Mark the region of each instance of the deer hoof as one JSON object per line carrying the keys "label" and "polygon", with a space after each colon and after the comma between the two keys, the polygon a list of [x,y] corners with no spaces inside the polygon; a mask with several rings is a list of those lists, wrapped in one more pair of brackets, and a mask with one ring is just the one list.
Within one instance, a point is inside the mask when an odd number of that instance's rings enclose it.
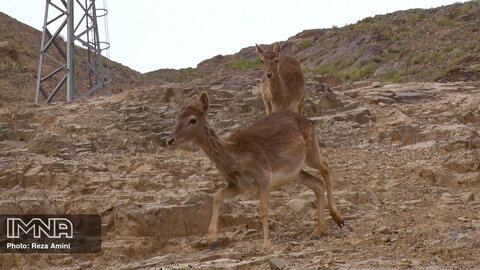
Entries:
{"label": "deer hoof", "polygon": [[214,241],[210,243],[208,244],[210,245],[208,245],[211,250],[213,250],[217,248],[219,244],[219,243],[218,241]]}
{"label": "deer hoof", "polygon": [[311,235],[310,240],[315,241],[320,240],[320,236],[312,236]]}
{"label": "deer hoof", "polygon": [[345,225],[344,220],[342,220],[337,223],[340,228],[343,228]]}

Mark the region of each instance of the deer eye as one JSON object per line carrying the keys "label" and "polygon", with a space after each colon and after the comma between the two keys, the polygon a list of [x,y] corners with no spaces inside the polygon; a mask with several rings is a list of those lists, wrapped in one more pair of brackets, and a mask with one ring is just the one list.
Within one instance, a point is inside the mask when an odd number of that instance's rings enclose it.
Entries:
{"label": "deer eye", "polygon": [[189,124],[196,124],[197,122],[197,120],[193,118],[189,121]]}
{"label": "deer eye", "polygon": [[261,59],[261,63],[264,63],[263,59],[262,61]]}
{"label": "deer eye", "polygon": [[278,63],[278,59],[277,60],[276,58],[275,63]]}

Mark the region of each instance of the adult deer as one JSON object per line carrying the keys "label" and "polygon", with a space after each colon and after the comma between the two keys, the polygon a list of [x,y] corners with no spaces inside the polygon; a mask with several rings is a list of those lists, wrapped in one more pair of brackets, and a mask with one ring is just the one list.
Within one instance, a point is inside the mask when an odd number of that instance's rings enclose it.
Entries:
{"label": "adult deer", "polygon": [[[227,182],[227,186],[215,193],[211,219],[208,231],[208,239],[210,247],[215,247],[217,243],[217,226],[220,207],[223,199],[232,198],[246,191],[259,192],[259,210],[262,223],[264,236],[263,247],[270,247],[268,227],[268,204],[271,190],[293,181],[303,184],[312,189],[316,195],[317,225],[312,234],[312,239],[317,239],[325,230],[326,225],[324,212],[325,208],[324,195],[326,186],[329,210],[333,219],[339,226],[343,228],[344,222],[333,201],[332,187],[329,169],[327,164],[321,157],[313,123],[308,119],[294,112],[286,110],[272,113],[256,121],[249,126],[235,131],[232,135],[225,139],[219,138],[206,120],[209,104],[208,95],[204,91],[200,97],[192,96],[185,108],[176,116],[173,132],[167,141],[167,145],[180,144],[192,141],[202,149],[208,157],[216,166]],[[323,180],[303,170],[305,164],[320,171]]]}
{"label": "adult deer", "polygon": [[265,50],[256,44],[256,49],[260,56],[263,64],[263,76],[261,86],[262,97],[265,105],[267,115],[273,112],[285,109],[296,111],[301,114],[303,114],[303,105],[305,97],[305,79],[302,72],[300,64],[295,58],[290,56],[280,55],[280,46],[278,42],[273,45],[273,50]]}

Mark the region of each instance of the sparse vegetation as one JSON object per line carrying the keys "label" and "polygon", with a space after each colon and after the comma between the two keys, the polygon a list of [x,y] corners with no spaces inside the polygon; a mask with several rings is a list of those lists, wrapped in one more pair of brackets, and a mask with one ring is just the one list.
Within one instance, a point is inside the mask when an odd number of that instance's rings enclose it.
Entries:
{"label": "sparse vegetation", "polygon": [[362,20],[358,22],[362,23],[371,23],[375,20],[374,19],[373,17],[367,17]]}
{"label": "sparse vegetation", "polygon": [[460,61],[460,59],[465,53],[465,51],[463,50],[456,50],[455,55],[454,53],[454,57],[455,61]]}
{"label": "sparse vegetation", "polygon": [[379,77],[380,80],[386,82],[398,82],[400,79],[400,75],[399,71],[395,70],[391,70],[380,74]]}
{"label": "sparse vegetation", "polygon": [[308,39],[304,39],[300,41],[297,45],[299,48],[304,49],[305,49],[311,46],[312,44],[311,40]]}
{"label": "sparse vegetation", "polygon": [[[308,72],[312,72],[316,74],[333,74],[349,80],[360,80],[369,78],[393,82],[411,80],[436,80],[444,75],[444,71],[450,68],[465,68],[470,65],[478,62],[480,51],[480,43],[476,39],[478,27],[473,26],[480,24],[480,1],[477,0],[430,10],[418,9],[394,13],[389,16],[381,16],[369,17],[339,29],[334,28],[323,32],[321,36],[316,37],[308,36],[308,40],[315,40],[314,44],[309,45],[309,51],[316,52],[309,56],[300,50],[296,52],[308,63],[316,63],[316,66],[304,69]],[[378,46],[380,50],[374,50],[372,46]],[[397,69],[392,70],[392,66],[404,68]]]}
{"label": "sparse vegetation", "polygon": [[394,45],[387,48],[388,53],[389,52],[392,53],[396,54],[394,53],[399,53],[403,51],[404,51],[404,47],[400,45]]}
{"label": "sparse vegetation", "polygon": [[440,51],[443,55],[444,54],[448,53],[454,50],[455,49],[455,45],[451,45],[447,46],[441,49]]}
{"label": "sparse vegetation", "polygon": [[232,69],[238,70],[239,69],[247,69],[261,67],[261,64],[260,59],[251,60],[245,59],[234,59],[236,60],[232,60],[226,63],[226,66]]}
{"label": "sparse vegetation", "polygon": [[196,69],[192,68],[183,68],[185,69],[180,69],[176,71],[171,70],[163,72],[157,76],[161,77],[163,79],[168,82],[189,82],[195,79],[196,77]]}
{"label": "sparse vegetation", "polygon": [[21,69],[22,64],[20,63],[19,59],[13,59],[10,57],[4,57],[0,58],[0,72],[10,71],[14,71],[17,72]]}
{"label": "sparse vegetation", "polygon": [[423,53],[417,53],[419,54],[415,54],[411,60],[412,63],[416,64],[420,64],[424,62],[425,56]]}
{"label": "sparse vegetation", "polygon": [[377,69],[378,65],[378,64],[375,63],[367,60],[361,60],[354,68],[349,71],[343,73],[342,75],[345,79],[349,80],[356,81],[363,79],[371,75]]}
{"label": "sparse vegetation", "polygon": [[307,72],[311,72],[318,75],[332,74],[339,75],[339,74],[343,67],[340,61],[334,61],[334,62],[326,64],[327,65],[317,66],[316,66],[312,68],[304,68],[304,71]]}
{"label": "sparse vegetation", "polygon": [[440,64],[444,61],[444,57],[442,53],[438,51],[437,52],[433,52],[430,56],[430,59],[436,64]]}
{"label": "sparse vegetation", "polygon": [[407,16],[407,22],[411,24],[415,24],[420,21],[424,19],[425,18],[425,14],[424,10],[419,10],[417,11],[412,13],[408,15]]}
{"label": "sparse vegetation", "polygon": [[452,19],[451,21],[449,18],[445,17],[441,19],[438,22],[440,26],[444,27],[448,27],[453,25]]}
{"label": "sparse vegetation", "polygon": [[387,62],[391,60],[395,57],[395,54],[390,52],[388,52],[384,54],[383,57],[382,61],[385,62]]}

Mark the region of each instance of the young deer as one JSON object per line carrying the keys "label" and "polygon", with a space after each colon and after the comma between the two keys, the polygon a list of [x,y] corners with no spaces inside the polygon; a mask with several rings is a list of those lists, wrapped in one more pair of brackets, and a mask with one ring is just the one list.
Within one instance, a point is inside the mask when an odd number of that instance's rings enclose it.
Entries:
{"label": "young deer", "polygon": [[263,64],[263,70],[264,74],[262,80],[261,87],[263,102],[264,100],[267,115],[273,112],[285,109],[296,111],[302,115],[303,113],[303,105],[305,97],[305,79],[302,72],[300,64],[294,57],[288,56],[280,55],[280,46],[278,42],[273,45],[273,50],[264,51],[260,46],[256,45],[256,49],[260,56]]}
{"label": "young deer", "polygon": [[[318,239],[325,229],[326,225],[324,213],[324,194],[326,185],[329,210],[333,219],[340,227],[344,227],[344,222],[333,201],[332,187],[328,165],[321,157],[314,127],[310,120],[294,112],[286,110],[272,113],[256,121],[251,125],[236,131],[225,140],[218,137],[214,131],[209,126],[206,120],[209,104],[208,95],[204,91],[200,97],[192,96],[185,108],[176,116],[174,129],[167,141],[167,145],[180,144],[192,141],[199,146],[216,166],[227,182],[226,187],[218,191],[214,197],[212,215],[208,231],[208,240],[210,247],[215,247],[217,243],[217,226],[220,207],[223,199],[231,198],[246,191],[259,192],[259,210],[263,227],[264,238],[263,247],[270,247],[267,218],[268,214],[268,203],[271,190],[293,181],[303,184],[312,189],[316,195],[317,225],[312,234],[312,239]],[[320,171],[323,180],[302,170],[305,164]]]}

